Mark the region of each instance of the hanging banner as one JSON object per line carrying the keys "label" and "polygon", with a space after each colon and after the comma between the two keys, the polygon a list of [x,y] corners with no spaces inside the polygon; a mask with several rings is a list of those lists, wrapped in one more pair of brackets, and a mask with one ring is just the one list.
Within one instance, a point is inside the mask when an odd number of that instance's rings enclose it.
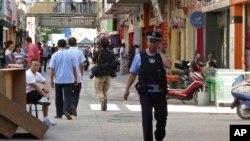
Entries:
{"label": "hanging banner", "polygon": [[155,15],[155,17],[158,21],[160,25],[163,21],[163,17],[161,12],[160,9],[159,5],[158,0],[151,0]]}
{"label": "hanging banner", "polygon": [[124,39],[124,29],[125,25],[120,25],[120,34],[119,32],[120,36],[120,39]]}
{"label": "hanging banner", "polygon": [[168,29],[168,23],[167,22],[163,22],[162,24],[161,22],[161,26],[160,24],[162,31],[162,44],[167,44],[167,40],[168,36],[167,37]]}

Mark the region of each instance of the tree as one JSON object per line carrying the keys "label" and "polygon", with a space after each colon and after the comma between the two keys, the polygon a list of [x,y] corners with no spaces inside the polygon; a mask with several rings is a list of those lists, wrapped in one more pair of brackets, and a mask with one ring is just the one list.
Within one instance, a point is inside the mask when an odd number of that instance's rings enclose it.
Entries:
{"label": "tree", "polygon": [[41,29],[41,33],[40,31],[41,34],[42,42],[46,42],[45,43],[49,40],[49,34],[58,33],[63,33],[63,29],[61,28],[50,28],[44,27],[42,28]]}

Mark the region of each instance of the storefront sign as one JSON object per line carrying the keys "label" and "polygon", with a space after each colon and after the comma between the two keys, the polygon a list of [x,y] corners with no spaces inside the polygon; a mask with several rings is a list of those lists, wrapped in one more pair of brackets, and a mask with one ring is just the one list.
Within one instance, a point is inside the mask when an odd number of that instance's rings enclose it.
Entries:
{"label": "storefront sign", "polygon": [[207,2],[203,2],[202,12],[207,12],[222,8],[229,6],[230,6],[230,0],[211,0]]}
{"label": "storefront sign", "polygon": [[39,20],[39,24],[40,26],[55,27],[87,27],[85,28],[90,27],[96,27],[95,22],[96,24],[96,19],[91,17],[81,18],[77,18],[73,17],[69,18],[50,17],[40,17]]}
{"label": "storefront sign", "polygon": [[192,13],[189,19],[190,19],[190,22],[193,27],[198,28],[205,26],[204,25],[204,14],[203,13],[199,11],[196,11]]}
{"label": "storefront sign", "polygon": [[156,20],[157,19],[159,23],[162,23],[163,21],[163,17],[161,12],[160,9],[159,5],[158,0],[151,0],[153,7],[155,15]]}

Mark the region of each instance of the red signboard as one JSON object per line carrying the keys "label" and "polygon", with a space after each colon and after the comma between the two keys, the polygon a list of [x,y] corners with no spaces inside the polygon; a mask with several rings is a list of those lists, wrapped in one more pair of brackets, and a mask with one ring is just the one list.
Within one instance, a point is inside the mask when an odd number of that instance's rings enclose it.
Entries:
{"label": "red signboard", "polygon": [[120,25],[120,39],[124,39],[124,29],[125,25]]}
{"label": "red signboard", "polygon": [[168,31],[168,23],[166,22],[164,22],[160,24],[160,26],[162,30],[162,42],[163,44],[167,44],[167,40],[168,36],[167,37],[168,33],[167,35]]}

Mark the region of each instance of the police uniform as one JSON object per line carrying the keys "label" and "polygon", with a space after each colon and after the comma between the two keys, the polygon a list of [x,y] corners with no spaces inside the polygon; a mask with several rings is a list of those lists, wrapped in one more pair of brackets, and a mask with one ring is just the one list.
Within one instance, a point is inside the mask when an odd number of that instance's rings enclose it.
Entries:
{"label": "police uniform", "polygon": [[[129,72],[139,75],[139,81],[136,85],[136,88],[140,97],[140,100],[142,112],[142,119],[143,129],[144,141],[153,141],[153,132],[152,121],[153,107],[154,109],[154,116],[157,122],[156,125],[156,129],[154,133],[156,141],[162,141],[165,136],[165,130],[168,111],[167,113],[167,107],[166,94],[167,90],[166,83],[166,73],[164,67],[163,62],[159,53],[152,56],[148,55],[145,51],[140,53],[136,54]],[[161,34],[157,32],[150,32],[146,34],[150,42],[155,42],[161,38]]]}

